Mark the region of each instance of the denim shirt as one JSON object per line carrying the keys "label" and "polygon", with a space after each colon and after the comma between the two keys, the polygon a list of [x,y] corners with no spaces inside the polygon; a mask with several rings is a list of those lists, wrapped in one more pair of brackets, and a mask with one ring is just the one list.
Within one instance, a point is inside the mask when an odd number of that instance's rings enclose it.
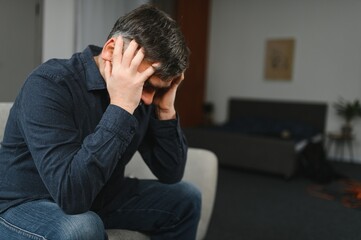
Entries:
{"label": "denim shirt", "polygon": [[76,53],[68,60],[52,59],[41,65],[29,75],[11,109],[0,151],[0,213],[13,206],[23,202],[38,199],[52,199],[67,213],[74,214],[92,210],[102,209],[106,203],[116,195],[132,191],[132,185],[127,183],[124,173],[125,167],[137,149],[153,173],[161,182],[172,183],[180,181],[183,175],[186,161],[187,149],[186,141],[180,127],[178,119],[161,121],[156,119],[153,105],[140,105],[135,111],[133,115],[117,106],[109,104],[109,97],[105,83],[93,58],[101,52],[101,47],[90,46],[81,53]]}

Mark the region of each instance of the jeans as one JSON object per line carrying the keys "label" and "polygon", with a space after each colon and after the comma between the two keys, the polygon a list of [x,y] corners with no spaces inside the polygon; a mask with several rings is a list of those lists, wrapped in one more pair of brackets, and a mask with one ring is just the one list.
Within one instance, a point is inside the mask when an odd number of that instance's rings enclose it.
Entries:
{"label": "jeans", "polygon": [[101,216],[91,211],[75,215],[68,215],[63,212],[56,203],[46,200],[38,200],[24,203],[9,209],[0,215],[0,239],[15,240],[49,240],[106,240],[107,238],[105,231],[106,228],[136,230],[148,234],[152,240],[178,240],[190,240],[195,239],[198,222],[200,217],[201,201],[201,195],[197,188],[190,184],[183,182],[172,184],[163,184],[153,180],[140,180],[138,185],[137,194],[128,199],[120,204],[118,209]]}

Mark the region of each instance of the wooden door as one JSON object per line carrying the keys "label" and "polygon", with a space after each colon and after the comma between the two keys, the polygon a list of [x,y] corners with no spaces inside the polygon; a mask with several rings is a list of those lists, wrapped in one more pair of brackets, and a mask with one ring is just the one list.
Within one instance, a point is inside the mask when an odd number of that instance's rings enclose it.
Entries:
{"label": "wooden door", "polygon": [[203,108],[205,100],[206,76],[207,66],[208,34],[209,5],[209,0],[198,0],[194,1],[178,0],[176,3],[176,19],[179,23],[184,34],[188,45],[191,51],[190,61],[190,65],[185,75],[185,79],[179,89],[176,101],[176,108],[180,116],[182,127],[187,127],[200,125],[204,123],[204,113]]}

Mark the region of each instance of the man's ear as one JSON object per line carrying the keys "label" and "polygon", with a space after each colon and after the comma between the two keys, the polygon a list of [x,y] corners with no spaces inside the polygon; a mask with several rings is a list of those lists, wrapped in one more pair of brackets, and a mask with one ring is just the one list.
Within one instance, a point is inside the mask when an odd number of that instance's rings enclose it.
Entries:
{"label": "man's ear", "polygon": [[111,38],[107,40],[107,41],[104,45],[101,54],[101,58],[105,61],[112,61],[113,53],[115,45],[115,38]]}

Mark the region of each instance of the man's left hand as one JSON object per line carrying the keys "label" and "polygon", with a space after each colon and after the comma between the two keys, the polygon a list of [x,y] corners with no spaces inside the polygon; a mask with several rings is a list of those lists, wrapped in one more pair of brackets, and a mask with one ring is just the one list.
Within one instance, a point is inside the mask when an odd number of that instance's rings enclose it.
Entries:
{"label": "man's left hand", "polygon": [[172,83],[170,87],[166,89],[162,90],[156,92],[153,102],[156,107],[156,113],[159,120],[166,120],[175,119],[176,117],[176,111],[174,106],[175,102],[176,93],[179,85],[184,79],[184,74],[183,72],[180,76],[172,80]]}

